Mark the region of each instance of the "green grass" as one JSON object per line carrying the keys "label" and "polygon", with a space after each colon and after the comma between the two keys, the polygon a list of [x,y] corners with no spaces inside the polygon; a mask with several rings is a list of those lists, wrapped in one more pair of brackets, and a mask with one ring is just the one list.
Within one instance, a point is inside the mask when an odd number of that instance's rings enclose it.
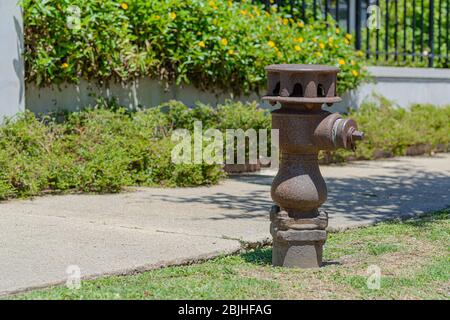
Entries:
{"label": "green grass", "polygon": [[[250,251],[234,256],[221,257],[202,263],[186,266],[170,267],[127,276],[116,276],[84,281],[80,290],[72,290],[62,286],[48,288],[10,297],[14,299],[449,299],[450,277],[449,249],[450,233],[449,208],[418,219],[388,222],[365,228],[330,234],[324,250],[325,267],[307,270],[278,268],[271,267],[271,248],[264,248]],[[374,265],[381,269],[380,289],[369,289],[367,285],[368,267]]]}

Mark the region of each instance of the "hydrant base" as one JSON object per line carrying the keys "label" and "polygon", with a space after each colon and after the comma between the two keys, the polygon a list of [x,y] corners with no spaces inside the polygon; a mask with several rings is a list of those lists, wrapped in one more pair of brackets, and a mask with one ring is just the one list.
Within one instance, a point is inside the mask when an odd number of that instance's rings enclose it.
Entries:
{"label": "hydrant base", "polygon": [[328,223],[328,217],[325,211],[317,211],[317,216],[308,216],[308,218],[291,218],[285,210],[282,210],[278,205],[273,205],[270,214],[271,222],[270,231],[273,237],[273,241],[272,262],[274,266],[278,266],[294,268],[319,268],[322,264],[322,258],[323,246],[327,237],[327,233],[325,229]]}
{"label": "hydrant base", "polygon": [[273,243],[272,262],[273,266],[278,266],[290,268],[319,268],[322,264],[323,242],[288,242],[274,241]]}

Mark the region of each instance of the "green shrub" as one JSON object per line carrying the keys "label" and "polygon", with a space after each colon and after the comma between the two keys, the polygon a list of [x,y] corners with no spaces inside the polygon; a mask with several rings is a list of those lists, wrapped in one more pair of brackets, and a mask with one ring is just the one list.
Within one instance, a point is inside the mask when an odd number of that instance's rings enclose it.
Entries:
{"label": "green shrub", "polygon": [[[22,0],[24,8],[26,79],[44,85],[66,81],[75,82],[82,78],[104,82],[111,80],[127,81],[143,75],[178,83],[191,83],[202,89],[231,91],[237,94],[257,91],[265,86],[265,66],[276,63],[308,63],[336,65],[343,69],[339,76],[339,92],[356,87],[366,74],[362,66],[363,55],[354,51],[348,35],[319,21],[305,24],[300,20],[294,20],[288,14],[276,12],[275,6],[270,13],[263,10],[263,6],[244,1],[240,2],[219,0],[129,0],[122,2],[115,0]],[[68,28],[67,23],[75,13],[69,9],[72,4],[80,8],[80,28]]]}
{"label": "green shrub", "polygon": [[131,114],[122,109],[114,111],[103,109],[92,109],[68,115],[64,123],[59,123],[49,117],[38,119],[29,111],[6,121],[0,128],[0,199],[28,196],[39,194],[47,190],[52,191],[78,190],[88,192],[117,192],[124,186],[136,185],[155,186],[191,186],[216,183],[224,175],[220,166],[203,164],[179,165],[171,162],[171,152],[174,144],[170,139],[170,129],[167,124],[165,115],[156,108]]}

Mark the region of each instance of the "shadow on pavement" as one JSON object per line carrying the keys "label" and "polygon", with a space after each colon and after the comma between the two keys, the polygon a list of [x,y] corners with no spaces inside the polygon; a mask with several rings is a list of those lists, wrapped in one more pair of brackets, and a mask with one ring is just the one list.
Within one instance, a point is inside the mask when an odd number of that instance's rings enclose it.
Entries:
{"label": "shadow on pavement", "polygon": [[[390,174],[365,177],[333,178],[326,178],[328,190],[328,199],[322,207],[330,213],[330,219],[335,215],[350,221],[364,221],[368,219],[378,221],[390,218],[412,216],[433,210],[438,210],[450,206],[450,179],[448,175],[436,172],[432,173],[402,166],[391,168]],[[249,185],[246,191],[239,192],[231,190],[227,193],[221,192],[210,194],[186,196],[181,197],[168,194],[158,197],[163,201],[179,203],[194,203],[208,205],[225,209],[233,209],[233,211],[226,210],[209,218],[214,220],[231,219],[237,219],[268,218],[268,213],[272,204],[270,197],[270,185],[274,177],[260,174],[251,175],[233,176],[228,179]],[[267,188],[258,187],[257,190],[252,190],[252,185],[267,186]]]}

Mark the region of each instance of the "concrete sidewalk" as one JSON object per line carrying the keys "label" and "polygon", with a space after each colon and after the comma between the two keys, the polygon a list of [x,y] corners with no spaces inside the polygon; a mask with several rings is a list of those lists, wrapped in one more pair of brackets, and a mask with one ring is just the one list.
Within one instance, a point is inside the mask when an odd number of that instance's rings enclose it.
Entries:
{"label": "concrete sidewalk", "polygon": [[[39,197],[32,200],[0,202],[0,294],[6,294],[29,288],[65,282],[67,278],[66,270],[69,265],[78,265],[84,278],[107,274],[118,274],[193,261],[238,251],[243,244],[267,242],[270,238],[268,215],[271,204],[269,191],[274,172],[264,171],[262,173],[233,177],[214,187],[170,189],[139,188],[132,192],[109,195],[72,195]],[[325,208],[330,214],[330,229],[344,229],[373,223],[384,219],[402,216],[410,216],[450,206],[450,154],[441,154],[434,157],[400,158],[381,161],[357,162],[344,166],[323,166],[322,171],[328,183],[329,195]]]}

